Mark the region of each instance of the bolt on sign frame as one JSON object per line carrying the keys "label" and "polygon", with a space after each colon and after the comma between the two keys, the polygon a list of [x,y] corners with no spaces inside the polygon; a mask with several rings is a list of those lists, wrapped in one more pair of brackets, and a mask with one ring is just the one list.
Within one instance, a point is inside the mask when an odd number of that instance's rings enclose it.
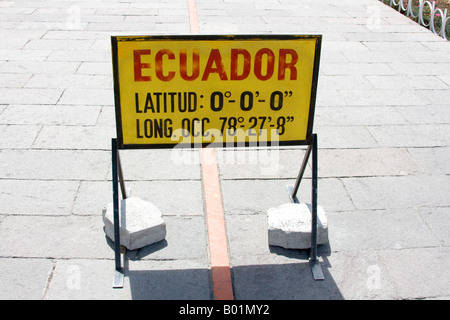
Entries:
{"label": "bolt on sign frame", "polygon": [[312,152],[312,202],[311,263],[314,279],[323,279],[323,273],[317,258],[317,135],[313,133],[313,125],[321,47],[321,35],[190,35],[186,36],[111,36],[117,137],[112,140],[112,159],[116,272],[114,278],[113,287],[123,286],[123,249],[120,245],[119,220],[119,182],[123,200],[127,196],[120,162],[119,149],[139,149],[227,147],[289,146],[308,145],[298,177],[294,186],[288,186],[291,200],[298,203],[296,195],[309,157]]}

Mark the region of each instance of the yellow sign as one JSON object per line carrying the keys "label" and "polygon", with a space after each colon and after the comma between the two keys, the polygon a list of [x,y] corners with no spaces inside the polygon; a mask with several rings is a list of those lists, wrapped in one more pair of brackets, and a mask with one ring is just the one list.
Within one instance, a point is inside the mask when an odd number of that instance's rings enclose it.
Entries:
{"label": "yellow sign", "polygon": [[312,133],[312,129],[319,63],[321,36],[283,35],[243,36],[118,36],[112,38],[117,135],[120,148],[160,148],[178,146],[205,146],[254,145],[269,142],[281,145],[306,144]]}

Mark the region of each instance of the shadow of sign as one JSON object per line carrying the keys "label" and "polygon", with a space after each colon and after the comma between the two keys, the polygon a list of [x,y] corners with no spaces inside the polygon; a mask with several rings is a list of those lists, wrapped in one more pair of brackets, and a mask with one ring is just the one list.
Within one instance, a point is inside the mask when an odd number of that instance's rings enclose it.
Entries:
{"label": "shadow of sign", "polygon": [[211,300],[210,275],[210,270],[206,269],[178,269],[176,270],[144,270],[140,271],[132,270],[128,270],[125,276],[129,278],[132,299],[137,300]]}
{"label": "shadow of sign", "polygon": [[233,267],[232,271],[235,295],[236,300],[340,300],[344,299],[336,284],[327,269],[326,265],[322,265],[326,281],[315,281],[311,276],[311,269],[308,262],[303,263],[272,264],[260,265],[248,265]]}
{"label": "shadow of sign", "polygon": [[[326,265],[322,265],[326,281],[314,281],[311,276],[311,270],[307,260],[303,263],[298,263],[251,265],[236,266],[232,268],[233,287],[236,300],[340,300],[344,299],[328,270]],[[129,280],[132,299],[141,300],[212,300],[211,269],[176,269],[174,270],[127,270],[126,275]]]}
{"label": "shadow of sign", "polygon": [[[309,262],[309,250],[295,250],[274,246],[269,246],[269,250],[274,256],[261,256],[261,264],[245,264],[233,267],[232,272],[235,297],[238,300],[342,300],[344,298],[328,269],[331,267],[326,257],[330,254],[331,250],[329,244],[318,246],[319,254],[323,259],[322,265],[325,278],[323,281],[315,281],[311,276],[311,270]],[[289,259],[279,263],[263,263],[268,260],[278,261],[277,256]]]}
{"label": "shadow of sign", "polygon": [[[319,250],[323,258],[324,256],[323,269],[325,281],[315,281],[311,276],[311,270],[308,259],[308,250],[287,250],[279,247],[269,246],[270,252],[275,256],[283,256],[288,259],[282,262],[268,264],[263,261],[259,264],[251,264],[235,265],[231,269],[234,296],[236,300],[340,300],[344,298],[328,269],[330,265],[325,257],[330,248],[326,245],[320,245]],[[171,246],[166,240],[137,250],[127,251],[125,262],[125,277],[128,278],[132,299],[139,300],[213,300],[212,268],[195,268],[187,266],[183,268],[183,260],[151,260],[152,254],[169,246]],[[133,270],[138,263],[143,263],[143,270]],[[133,265],[130,269],[130,259]],[[267,256],[261,260],[267,260]],[[155,268],[149,271],[149,267]]]}

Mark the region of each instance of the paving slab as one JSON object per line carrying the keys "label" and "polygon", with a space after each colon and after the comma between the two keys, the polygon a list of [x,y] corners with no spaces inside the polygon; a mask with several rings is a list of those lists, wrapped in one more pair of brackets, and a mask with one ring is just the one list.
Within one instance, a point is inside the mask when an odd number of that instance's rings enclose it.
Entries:
{"label": "paving slab", "polygon": [[64,92],[58,101],[59,104],[78,105],[114,105],[114,95],[112,89],[96,89],[88,88],[90,89],[82,88],[84,89],[74,88],[67,88]]}
{"label": "paving slab", "polygon": [[39,300],[43,298],[45,291],[53,266],[53,261],[50,259],[29,259],[7,258],[2,257],[0,260],[0,265],[2,269],[3,275],[0,279],[0,282],[3,289],[0,294],[1,300]]}
{"label": "paving slab", "polygon": [[342,180],[352,199],[358,209],[383,209],[404,208],[426,206],[449,206],[450,200],[447,196],[449,187],[449,177],[445,175],[422,175],[420,176],[383,177],[346,178]]}
{"label": "paving slab", "polygon": [[[107,89],[111,88],[111,78],[105,75],[99,74],[80,74],[58,75],[39,74],[35,74],[26,82],[25,87],[32,88],[65,88],[69,87],[76,88],[90,88]],[[67,54],[63,55],[67,57]]]}
{"label": "paving slab", "polygon": [[[289,195],[286,188],[287,185],[294,185],[296,179],[278,180],[268,180],[256,179],[254,180],[222,180],[222,194],[224,201],[224,209],[226,214],[234,215],[247,214],[252,215],[257,214],[261,214],[265,215],[267,209],[278,206],[282,204],[290,202]],[[331,210],[342,211],[356,209],[341,179],[330,178],[328,179],[321,179],[318,183],[318,202],[326,211]],[[300,202],[311,203],[311,179],[304,178],[301,182],[297,196]]]}
{"label": "paving slab", "polygon": [[114,137],[116,133],[115,128],[103,126],[85,126],[81,127],[75,126],[64,126],[60,125],[56,126],[48,126],[44,125],[41,129],[38,135],[33,142],[33,148],[42,149],[56,149],[63,150],[68,149],[72,150],[76,149],[89,150],[110,150],[111,146],[111,137]]}
{"label": "paving slab", "polygon": [[[368,127],[368,129],[375,139],[376,139],[380,146],[387,147],[440,147],[447,146],[450,138],[447,133],[450,128],[450,124],[444,123],[442,124],[419,124],[406,126],[396,125],[372,126]],[[414,140],[410,138],[414,136]]]}
{"label": "paving slab", "polygon": [[447,175],[450,173],[450,168],[444,164],[449,163],[450,159],[450,149],[447,147],[443,147],[441,148],[408,148],[408,152],[410,153],[412,158],[417,164],[423,168],[424,172],[431,175],[437,173]]}
{"label": "paving slab", "polygon": [[[23,60],[18,61],[8,61],[0,67],[0,73],[23,73],[30,74],[28,73],[51,74],[74,74],[78,68],[80,64],[77,62],[55,62],[41,61]],[[30,48],[33,50],[41,50],[47,46],[43,45],[41,49],[37,48]]]}
{"label": "paving slab", "polygon": [[[350,251],[389,250],[409,248],[414,248],[423,246],[430,247],[437,247],[441,244],[428,226],[424,224],[419,210],[415,208],[403,208],[405,209],[385,210],[366,210],[335,212],[327,212],[328,221],[333,227],[329,229],[330,246],[333,252]],[[434,208],[429,211],[433,212]]]}
{"label": "paving slab", "polygon": [[422,173],[421,168],[415,162],[410,154],[406,149],[398,148],[377,148],[375,149],[333,149],[321,150],[320,154],[319,163],[320,168],[319,177],[348,177],[369,176],[373,177],[378,176],[401,176],[418,174]]}
{"label": "paving slab", "polygon": [[31,103],[39,104],[52,104],[57,103],[62,93],[62,89],[45,89],[23,88],[0,88],[0,104],[33,104]]}
{"label": "paving slab", "polygon": [[444,297],[448,296],[449,277],[445,274],[448,267],[448,261],[449,247],[439,247],[437,248],[384,251],[379,254],[386,267],[386,272],[389,273],[393,284],[400,299],[413,299],[436,298]]}
{"label": "paving slab", "polygon": [[395,108],[408,123],[413,124],[449,124],[450,118],[446,116],[450,112],[446,105],[428,105],[426,106],[396,106]]}
{"label": "paving slab", "polygon": [[[110,62],[111,60],[110,52],[105,49],[104,51],[96,50],[97,51],[87,49],[83,50],[77,50],[60,50],[51,52],[47,59],[49,61],[69,61],[92,62]],[[97,39],[94,38],[94,43],[91,47],[95,46]],[[107,38],[107,35],[102,34],[101,38]],[[69,37],[70,35],[65,34],[60,37]],[[76,36],[71,35],[75,38]],[[109,81],[111,79],[108,77]]]}
{"label": "paving slab", "polygon": [[110,166],[111,156],[110,152],[95,150],[29,150],[3,150],[0,156],[0,177],[8,179],[55,180],[101,180],[106,178]]}
{"label": "paving slab", "polygon": [[34,104],[30,105],[26,104],[19,105],[11,104],[5,107],[4,111],[0,114],[0,124],[9,125],[15,124],[18,125],[23,124],[32,125],[36,124],[59,125],[71,125],[75,126],[94,125],[99,117],[101,106],[87,105],[81,106],[59,105],[40,105]]}
{"label": "paving slab", "polygon": [[105,239],[105,235],[103,231],[103,222],[100,216],[65,216],[61,215],[53,216],[26,216],[27,223],[24,223],[24,216],[14,215],[9,215],[3,219],[0,226],[2,242],[9,244],[1,247],[0,254],[5,257],[42,258],[63,258],[67,259],[80,258],[98,258],[107,259],[111,258],[111,248],[109,244]]}
{"label": "paving slab", "polygon": [[8,87],[15,88],[13,87],[19,88],[24,86],[30,78],[32,76],[31,72],[30,74],[22,74],[8,73],[4,73],[1,78],[0,81],[0,86],[4,87]]}
{"label": "paving slab", "polygon": [[[52,280],[46,289],[45,294],[41,299],[50,300],[82,300],[86,299],[93,300],[109,300],[130,299],[131,295],[129,290],[116,290],[111,287],[111,283],[112,279],[110,275],[107,271],[110,266],[110,261],[104,260],[70,259],[72,260],[55,260],[54,267],[52,274]],[[128,285],[127,278],[125,283]]]}
{"label": "paving slab", "polygon": [[9,125],[0,127],[0,135],[5,138],[0,141],[0,148],[5,149],[25,149],[30,148],[33,144],[35,140],[41,129],[41,126],[37,125]]}
{"label": "paving slab", "polygon": [[79,187],[79,182],[75,181],[53,180],[55,181],[32,180],[20,180],[0,179],[0,213],[10,215],[70,215],[72,211]]}
{"label": "paving slab", "polygon": [[[330,148],[347,149],[359,149],[376,148],[380,146],[377,141],[370,132],[366,126],[325,126],[317,125],[315,128],[315,132],[318,136],[318,147],[324,149]],[[350,139],[346,138],[348,137],[353,137]]]}
{"label": "paving slab", "polygon": [[450,227],[449,218],[448,211],[449,213],[448,207],[443,207],[441,208],[420,208],[419,212],[426,223],[439,242],[442,247],[448,247],[450,243],[450,240],[448,236]]}
{"label": "paving slab", "polygon": [[[363,112],[359,112],[363,106],[345,107],[328,106],[330,107],[325,107],[317,108],[315,112],[315,116],[316,132],[320,127],[343,126],[345,130],[349,126],[363,126],[392,124],[407,124],[408,122],[403,114],[398,109],[404,108],[406,112],[413,107],[390,107],[383,106],[364,108]],[[417,115],[417,111],[410,111],[411,114]],[[323,134],[326,134],[327,130],[323,130]],[[352,142],[357,139],[351,139],[352,141],[347,143]],[[321,143],[321,148],[323,148],[322,141]],[[322,134],[321,136],[321,142],[322,140]]]}
{"label": "paving slab", "polygon": [[351,106],[358,105],[362,106],[393,105],[425,105],[431,103],[429,96],[417,93],[417,90],[409,89],[399,91],[393,88],[391,89],[354,90],[350,89],[340,90],[339,92],[350,107]]}
{"label": "paving slab", "polygon": [[366,76],[367,80],[376,88],[382,89],[386,89],[397,88],[398,90],[411,89],[447,89],[448,86],[441,80],[436,76],[429,76],[403,75],[399,76],[398,75],[394,76]]}

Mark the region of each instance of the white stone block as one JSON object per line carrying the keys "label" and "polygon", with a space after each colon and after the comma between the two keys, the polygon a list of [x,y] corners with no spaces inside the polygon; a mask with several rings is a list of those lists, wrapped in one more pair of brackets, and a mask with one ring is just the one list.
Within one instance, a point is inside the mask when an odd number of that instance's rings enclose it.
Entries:
{"label": "white stone block", "polygon": [[[288,249],[306,249],[311,248],[311,228],[312,220],[311,205],[303,203],[299,204],[295,203],[287,203],[274,208],[270,208],[267,212],[268,220],[268,231],[269,245],[278,246]],[[318,221],[317,236],[317,244],[324,244],[328,243],[328,229],[326,213],[321,206],[317,206]]]}
{"label": "white stone block", "polygon": [[[137,197],[132,197],[124,200],[120,200],[119,206],[120,222],[120,243],[129,250],[134,250],[165,239],[166,233],[166,225],[162,217],[161,211],[151,203],[143,200]],[[105,234],[114,242],[113,203],[109,203],[107,207],[103,209],[103,219],[105,226]]]}

